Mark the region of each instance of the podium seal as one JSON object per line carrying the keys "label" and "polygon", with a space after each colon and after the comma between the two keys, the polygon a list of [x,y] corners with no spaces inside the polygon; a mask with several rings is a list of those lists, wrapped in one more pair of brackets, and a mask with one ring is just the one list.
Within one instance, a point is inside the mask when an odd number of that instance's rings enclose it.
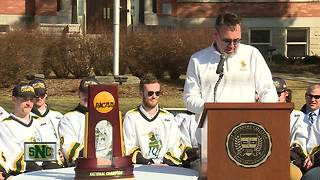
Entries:
{"label": "podium seal", "polygon": [[233,128],[229,133],[227,137],[226,143],[226,147],[229,158],[235,163],[240,166],[247,168],[252,168],[257,167],[266,161],[271,154],[271,150],[272,146],[271,138],[269,134],[264,127],[256,123],[252,122],[246,122],[238,125]]}

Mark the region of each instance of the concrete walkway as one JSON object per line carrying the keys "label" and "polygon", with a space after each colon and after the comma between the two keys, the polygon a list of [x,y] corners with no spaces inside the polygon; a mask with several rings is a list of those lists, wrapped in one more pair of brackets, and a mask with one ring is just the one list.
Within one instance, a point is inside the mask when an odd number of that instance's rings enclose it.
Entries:
{"label": "concrete walkway", "polygon": [[303,77],[301,75],[297,74],[291,74],[277,73],[273,73],[271,74],[275,77],[279,77],[282,78],[286,80],[293,80],[305,82],[310,83],[320,83],[320,78]]}

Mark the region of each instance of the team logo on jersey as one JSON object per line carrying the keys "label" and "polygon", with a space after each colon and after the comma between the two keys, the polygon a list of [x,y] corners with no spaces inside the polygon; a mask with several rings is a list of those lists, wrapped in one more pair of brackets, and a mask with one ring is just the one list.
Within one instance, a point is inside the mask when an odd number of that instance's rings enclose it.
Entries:
{"label": "team logo on jersey", "polygon": [[103,92],[99,92],[94,98],[93,103],[94,103],[93,105],[96,110],[101,113],[107,113],[111,111],[114,107],[115,106],[115,102],[114,98],[112,94],[106,91],[101,91]]}
{"label": "team logo on jersey", "polygon": [[154,133],[155,132],[150,132],[149,134],[148,132],[149,140],[150,140],[149,145],[149,156],[157,158],[162,147],[162,142],[158,134]]}
{"label": "team logo on jersey", "polygon": [[272,145],[270,136],[268,132],[260,125],[252,122],[245,122],[247,123],[242,123],[234,127],[227,136],[226,145],[227,150],[229,158],[238,165],[243,167],[250,168],[256,167],[260,165],[265,162],[271,153],[271,149]]}
{"label": "team logo on jersey", "polygon": [[246,71],[247,70],[247,66],[245,61],[243,60],[241,60],[240,63],[240,71]]}

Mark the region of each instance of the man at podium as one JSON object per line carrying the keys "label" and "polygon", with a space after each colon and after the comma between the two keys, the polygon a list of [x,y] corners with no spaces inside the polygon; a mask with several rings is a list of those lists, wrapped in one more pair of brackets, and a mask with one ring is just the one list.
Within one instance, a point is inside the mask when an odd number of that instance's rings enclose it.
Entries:
{"label": "man at podium", "polygon": [[275,88],[273,84],[271,72],[259,50],[254,47],[247,45],[241,43],[241,20],[239,16],[233,13],[226,13],[220,15],[216,18],[214,35],[215,39],[211,46],[196,53],[191,56],[188,66],[183,95],[184,101],[188,110],[195,113],[199,117],[203,110],[203,106],[205,102],[255,102],[255,93],[256,91],[261,102],[278,102],[278,97]]}

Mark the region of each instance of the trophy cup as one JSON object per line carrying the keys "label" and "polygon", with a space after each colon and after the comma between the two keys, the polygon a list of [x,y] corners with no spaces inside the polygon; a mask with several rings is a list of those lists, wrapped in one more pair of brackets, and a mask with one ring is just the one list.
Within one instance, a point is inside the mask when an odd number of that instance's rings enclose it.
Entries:
{"label": "trophy cup", "polygon": [[96,85],[92,86],[89,86],[88,103],[88,112],[86,116],[85,139],[83,152],[83,157],[76,158],[75,179],[100,179],[133,178],[133,167],[131,159],[131,156],[124,156],[124,151],[122,129],[122,122],[120,118],[118,99],[118,90],[117,85]]}

